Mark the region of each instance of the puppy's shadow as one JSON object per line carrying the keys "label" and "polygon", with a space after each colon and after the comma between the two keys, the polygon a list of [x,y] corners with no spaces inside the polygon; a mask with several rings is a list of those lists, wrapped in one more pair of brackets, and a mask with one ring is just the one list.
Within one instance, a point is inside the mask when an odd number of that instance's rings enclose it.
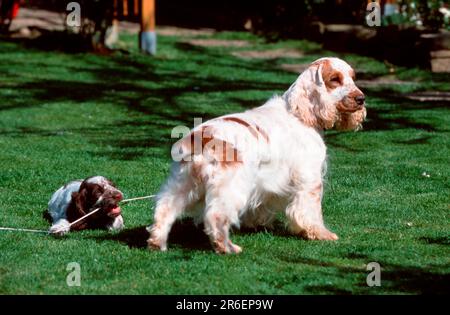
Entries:
{"label": "puppy's shadow", "polygon": [[52,223],[53,220],[48,210],[49,209],[46,209],[42,211],[42,218],[49,223]]}
{"label": "puppy's shadow", "polygon": [[[192,219],[183,219],[185,220],[178,221],[174,224],[169,235],[168,244],[169,247],[204,251],[212,249],[208,238],[203,229],[203,225],[195,225]],[[114,234],[108,234],[99,236],[95,236],[95,239],[102,241],[106,240],[111,241],[117,241],[125,244],[131,248],[138,248],[142,249],[147,247],[147,240],[149,237],[149,233],[146,229],[147,226],[140,226],[134,228],[126,229]]]}

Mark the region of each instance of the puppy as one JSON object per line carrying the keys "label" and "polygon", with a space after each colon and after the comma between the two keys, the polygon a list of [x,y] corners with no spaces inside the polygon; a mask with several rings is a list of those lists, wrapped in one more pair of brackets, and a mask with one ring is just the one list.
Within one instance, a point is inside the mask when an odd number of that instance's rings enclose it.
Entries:
{"label": "puppy", "polygon": [[[106,228],[110,230],[116,230],[124,228],[124,222],[121,213],[121,209],[118,204],[123,198],[122,192],[116,188],[112,182],[103,176],[95,176],[80,180],[76,180],[68,183],[57,190],[52,196],[48,204],[48,213],[51,217],[52,225],[50,228],[49,233],[57,235],[63,235],[72,230],[78,230],[100,228]],[[98,212],[77,223],[70,227],[69,224],[97,208],[101,208]]]}

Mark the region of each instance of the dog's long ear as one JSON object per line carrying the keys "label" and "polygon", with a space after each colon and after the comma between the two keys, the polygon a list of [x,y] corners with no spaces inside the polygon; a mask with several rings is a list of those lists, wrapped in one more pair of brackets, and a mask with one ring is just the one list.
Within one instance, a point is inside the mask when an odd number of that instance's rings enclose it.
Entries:
{"label": "dog's long ear", "polygon": [[325,85],[324,80],[322,75],[323,71],[324,63],[322,62],[318,64],[318,67],[316,67],[315,75],[314,80],[316,85],[320,87],[324,85]]}
{"label": "dog's long ear", "polygon": [[319,127],[319,123],[315,114],[315,107],[318,95],[316,95],[314,85],[322,84],[323,80],[320,73],[318,75],[319,69],[315,66],[311,66],[304,71],[285,93],[283,96],[287,104],[289,113],[290,112],[306,125],[312,127]]}
{"label": "dog's long ear", "polygon": [[72,199],[74,202],[78,211],[84,215],[87,211],[89,209],[86,209],[87,199],[87,190],[86,188],[82,188],[79,192],[73,192],[72,195]]}
{"label": "dog's long ear", "polygon": [[299,105],[290,107],[295,109],[294,114],[307,125],[322,129],[329,129],[333,127],[337,118],[337,113],[335,101],[328,91],[327,87],[326,78],[327,74],[332,72],[330,60],[324,59],[315,62],[304,72],[300,76],[294,84],[286,93],[296,97],[286,98],[290,104],[297,104]]}
{"label": "dog's long ear", "polygon": [[[67,221],[72,222],[85,215],[87,211],[86,207],[87,189],[82,189],[78,192],[73,192],[71,201],[68,206],[66,212]],[[83,221],[78,223],[71,227],[71,229],[76,230],[84,229],[87,225],[87,223]]]}

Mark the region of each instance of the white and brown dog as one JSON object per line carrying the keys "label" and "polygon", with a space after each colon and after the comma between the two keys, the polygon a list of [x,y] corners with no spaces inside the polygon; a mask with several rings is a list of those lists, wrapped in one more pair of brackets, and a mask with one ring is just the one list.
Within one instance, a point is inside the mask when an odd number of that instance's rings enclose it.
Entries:
{"label": "white and brown dog", "polygon": [[242,225],[251,227],[271,224],[278,209],[285,212],[291,233],[308,239],[325,240],[337,240],[338,236],[327,229],[323,221],[321,202],[323,194],[323,179],[326,169],[326,148],[323,138],[323,130],[335,127],[340,130],[359,130],[366,116],[364,93],[354,84],[355,72],[346,62],[337,58],[322,58],[312,63],[298,78],[282,97],[276,96],[261,106],[241,113],[224,116],[208,121],[196,127],[172,147],[172,156],[178,161],[173,164],[171,175],[158,194],[153,224],[149,229],[151,234],[147,244],[151,249],[167,250],[167,239],[173,222],[184,213],[201,219],[216,253],[240,253],[242,248],[230,241],[229,227]]}
{"label": "white and brown dog", "polygon": [[[62,235],[72,230],[77,230],[97,228],[106,228],[110,230],[115,230],[122,229],[124,225],[123,219],[121,215],[121,209],[118,204],[123,198],[122,192],[118,190],[112,182],[103,176],[94,176],[81,180],[76,180],[68,183],[57,190],[52,196],[48,204],[48,214],[50,215],[52,222],[49,233],[57,235]],[[70,227],[69,224],[97,208],[101,208],[98,212],[77,223]]]}

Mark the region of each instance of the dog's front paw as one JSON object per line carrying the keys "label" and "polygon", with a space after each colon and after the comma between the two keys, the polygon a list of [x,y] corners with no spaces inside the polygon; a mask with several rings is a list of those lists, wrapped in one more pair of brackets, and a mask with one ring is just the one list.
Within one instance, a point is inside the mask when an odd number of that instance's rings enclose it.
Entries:
{"label": "dog's front paw", "polygon": [[305,238],[311,240],[330,240],[334,241],[339,239],[339,237],[334,233],[328,230],[327,228],[323,227],[313,227],[303,232],[302,235]]}
{"label": "dog's front paw", "polygon": [[111,225],[108,226],[108,230],[111,231],[119,231],[125,228],[123,217],[120,214],[119,216],[115,218]]}
{"label": "dog's front paw", "polygon": [[339,238],[336,234],[332,232],[327,229],[321,229],[316,235],[316,239],[319,240],[330,240],[334,241],[339,239]]}
{"label": "dog's front paw", "polygon": [[229,240],[226,242],[214,241],[213,244],[214,249],[217,254],[238,254],[242,252],[242,248],[239,246],[233,243]]}
{"label": "dog's front paw", "polygon": [[239,246],[235,244],[230,241],[229,243],[229,247],[230,253],[238,254],[242,252],[242,247]]}
{"label": "dog's front paw", "polygon": [[70,230],[70,223],[66,220],[61,220],[57,222],[58,223],[52,225],[49,230],[48,233],[55,236],[63,236],[69,232]]}

